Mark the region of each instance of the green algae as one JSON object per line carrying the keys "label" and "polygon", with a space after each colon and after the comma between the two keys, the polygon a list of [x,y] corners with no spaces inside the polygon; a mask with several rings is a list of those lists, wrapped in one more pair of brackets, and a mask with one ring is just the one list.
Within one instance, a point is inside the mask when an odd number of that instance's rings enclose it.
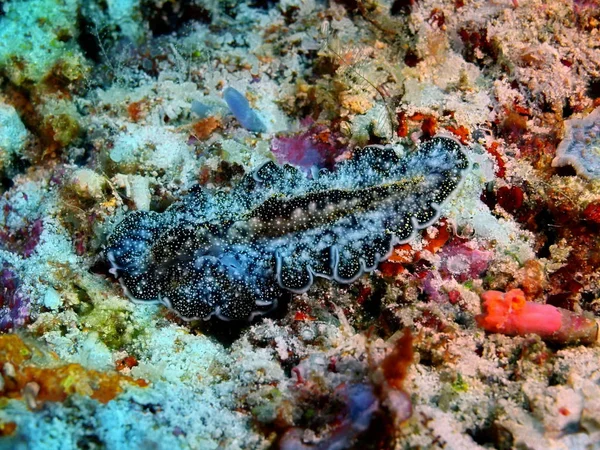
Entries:
{"label": "green algae", "polygon": [[144,330],[131,320],[131,312],[126,309],[113,308],[109,306],[101,305],[96,305],[86,314],[80,318],[85,327],[97,332],[100,340],[103,343],[111,350],[119,350],[125,348],[143,334]]}
{"label": "green algae", "polygon": [[460,373],[458,373],[455,381],[451,384],[452,390],[456,393],[463,393],[468,391],[468,385]]}
{"label": "green algae", "polygon": [[79,317],[80,327],[87,331],[97,333],[99,340],[111,350],[121,350],[127,347],[138,339],[145,331],[144,326],[132,318],[133,315],[127,303],[119,301],[118,302],[108,301],[104,299],[94,300],[85,288],[78,286],[75,289],[79,301],[73,308]]}

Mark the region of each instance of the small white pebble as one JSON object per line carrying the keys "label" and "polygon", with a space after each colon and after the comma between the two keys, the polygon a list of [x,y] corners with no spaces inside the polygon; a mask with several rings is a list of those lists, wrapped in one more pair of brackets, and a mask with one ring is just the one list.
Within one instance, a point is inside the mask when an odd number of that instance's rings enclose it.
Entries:
{"label": "small white pebble", "polygon": [[15,378],[16,376],[16,372],[14,366],[14,365],[9,362],[6,362],[3,367],[3,372],[6,377],[11,378]]}
{"label": "small white pebble", "polygon": [[36,409],[38,406],[37,400],[36,400],[40,390],[39,384],[35,382],[28,382],[24,387],[22,392],[25,402],[30,409]]}

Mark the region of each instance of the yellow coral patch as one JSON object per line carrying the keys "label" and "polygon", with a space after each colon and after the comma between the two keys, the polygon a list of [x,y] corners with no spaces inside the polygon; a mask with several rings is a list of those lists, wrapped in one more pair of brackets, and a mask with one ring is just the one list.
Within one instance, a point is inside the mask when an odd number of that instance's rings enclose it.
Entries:
{"label": "yellow coral patch", "polygon": [[[124,385],[133,385],[143,387],[147,386],[148,382],[142,379],[137,379],[114,372],[103,372],[86,369],[79,364],[60,365],[58,358],[54,355],[37,348],[29,347],[19,336],[12,334],[0,335],[0,367],[3,368],[5,386],[4,390],[0,395],[7,398],[23,398],[27,391],[26,386],[32,383],[39,387],[35,401],[64,401],[69,395],[76,394],[88,396],[106,404],[122,391]],[[43,367],[39,364],[34,363],[34,355],[46,357],[48,367]],[[45,358],[36,358],[41,360]]]}

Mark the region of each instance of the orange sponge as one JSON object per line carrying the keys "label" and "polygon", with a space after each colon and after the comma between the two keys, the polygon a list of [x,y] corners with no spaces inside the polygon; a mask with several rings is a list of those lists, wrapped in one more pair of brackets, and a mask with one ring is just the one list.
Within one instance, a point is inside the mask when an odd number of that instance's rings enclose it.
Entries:
{"label": "orange sponge", "polygon": [[598,323],[594,320],[580,314],[550,305],[526,301],[524,292],[519,289],[513,289],[506,293],[495,291],[486,291],[482,296],[484,313],[476,317],[477,324],[486,331],[511,335],[537,334],[545,340],[568,344],[577,343],[587,344],[595,342],[598,337]]}

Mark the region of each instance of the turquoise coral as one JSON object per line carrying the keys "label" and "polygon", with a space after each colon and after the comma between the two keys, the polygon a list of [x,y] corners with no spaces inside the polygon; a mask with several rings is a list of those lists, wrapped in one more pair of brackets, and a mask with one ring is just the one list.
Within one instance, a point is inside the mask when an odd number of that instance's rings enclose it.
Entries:
{"label": "turquoise coral", "polygon": [[[79,34],[77,26],[77,17],[80,4],[77,0],[15,1],[3,5],[5,17],[0,17],[0,70],[16,85],[30,82],[37,83],[48,77],[53,70],[67,80],[80,79],[85,73],[87,64],[76,40]],[[61,66],[57,72],[57,66]]]}
{"label": "turquoise coral", "polygon": [[15,108],[0,101],[0,173],[9,171],[15,160],[23,157],[22,152],[28,140],[29,134],[22,122]]}

